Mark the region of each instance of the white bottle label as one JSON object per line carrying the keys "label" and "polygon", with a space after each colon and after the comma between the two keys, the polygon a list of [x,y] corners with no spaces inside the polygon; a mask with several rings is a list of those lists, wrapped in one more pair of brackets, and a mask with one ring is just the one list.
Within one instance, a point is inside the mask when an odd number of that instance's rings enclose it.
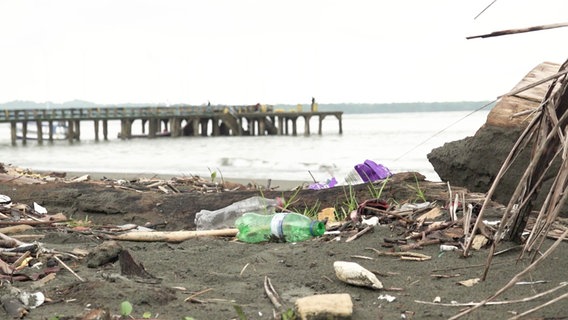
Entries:
{"label": "white bottle label", "polygon": [[283,221],[287,213],[279,213],[275,214],[271,221],[271,231],[272,235],[280,239],[282,239],[284,235],[283,236],[283,231],[282,224],[283,226]]}

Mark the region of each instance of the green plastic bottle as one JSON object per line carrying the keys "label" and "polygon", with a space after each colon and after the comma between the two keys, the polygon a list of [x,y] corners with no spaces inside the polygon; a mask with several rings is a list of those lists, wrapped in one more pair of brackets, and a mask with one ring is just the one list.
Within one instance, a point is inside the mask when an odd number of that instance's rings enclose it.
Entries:
{"label": "green plastic bottle", "polygon": [[249,243],[255,243],[273,240],[289,242],[298,242],[307,240],[311,238],[323,235],[325,231],[325,225],[320,221],[313,220],[303,215],[296,213],[278,213],[270,215],[249,212],[244,214],[236,220],[235,225],[239,231],[236,237],[241,241]]}

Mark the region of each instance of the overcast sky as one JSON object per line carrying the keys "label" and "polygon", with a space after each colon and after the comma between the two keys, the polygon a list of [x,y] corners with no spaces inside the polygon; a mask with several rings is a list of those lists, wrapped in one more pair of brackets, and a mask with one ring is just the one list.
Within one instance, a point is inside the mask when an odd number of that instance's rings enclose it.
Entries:
{"label": "overcast sky", "polygon": [[319,103],[371,103],[491,100],[511,89],[533,67],[544,61],[563,63],[568,57],[568,27],[494,38],[466,40],[466,37],[501,30],[564,22],[568,22],[568,0],[497,0],[484,14],[474,19],[493,0],[367,0],[288,0],[282,1],[260,0],[163,0],[159,1],[123,0],[52,0],[48,1],[0,0],[0,102],[22,100],[63,102],[78,99],[107,104],[131,102],[211,104],[309,103],[313,95]]}

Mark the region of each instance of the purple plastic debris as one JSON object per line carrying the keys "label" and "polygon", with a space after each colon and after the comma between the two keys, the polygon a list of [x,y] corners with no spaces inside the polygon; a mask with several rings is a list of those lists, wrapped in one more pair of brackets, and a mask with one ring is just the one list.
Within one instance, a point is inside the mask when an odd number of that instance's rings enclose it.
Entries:
{"label": "purple plastic debris", "polygon": [[371,182],[384,179],[390,177],[392,174],[389,169],[384,166],[380,164],[376,164],[373,160],[367,160],[363,162],[365,163],[355,165],[355,169],[361,178],[365,182]]}
{"label": "purple plastic debris", "polygon": [[328,179],[324,184],[323,182],[311,184],[308,187],[308,189],[313,190],[317,190],[331,188],[337,185],[337,181],[335,177],[330,178],[332,179]]}

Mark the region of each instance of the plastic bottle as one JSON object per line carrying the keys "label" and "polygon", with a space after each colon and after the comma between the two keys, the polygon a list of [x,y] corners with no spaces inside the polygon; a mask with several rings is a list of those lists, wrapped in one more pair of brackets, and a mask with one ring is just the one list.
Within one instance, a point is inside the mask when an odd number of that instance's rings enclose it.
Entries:
{"label": "plastic bottle", "polygon": [[307,240],[311,238],[323,235],[325,231],[325,226],[322,221],[312,220],[306,216],[296,213],[278,213],[271,215],[265,215],[254,213],[246,213],[238,218],[235,224],[239,231],[237,235],[238,239],[244,242],[253,243],[268,241],[272,239],[289,242],[298,242]]}
{"label": "plastic bottle", "polygon": [[382,165],[383,164],[378,164],[371,160],[366,159],[363,163],[355,165],[353,169],[349,172],[345,178],[345,184],[352,185],[364,183],[368,182],[372,182],[390,177],[392,174],[389,169]]}
{"label": "plastic bottle", "polygon": [[345,183],[343,184],[350,185],[355,185],[359,184],[364,183],[357,171],[354,169],[350,171],[349,171],[345,178]]}
{"label": "plastic bottle", "polygon": [[269,214],[275,213],[275,206],[282,206],[283,202],[282,198],[269,199],[259,196],[255,196],[234,203],[226,207],[214,211],[202,210],[197,213],[194,221],[196,225],[196,230],[210,230],[228,228],[233,228],[236,219],[246,212],[255,212]]}

